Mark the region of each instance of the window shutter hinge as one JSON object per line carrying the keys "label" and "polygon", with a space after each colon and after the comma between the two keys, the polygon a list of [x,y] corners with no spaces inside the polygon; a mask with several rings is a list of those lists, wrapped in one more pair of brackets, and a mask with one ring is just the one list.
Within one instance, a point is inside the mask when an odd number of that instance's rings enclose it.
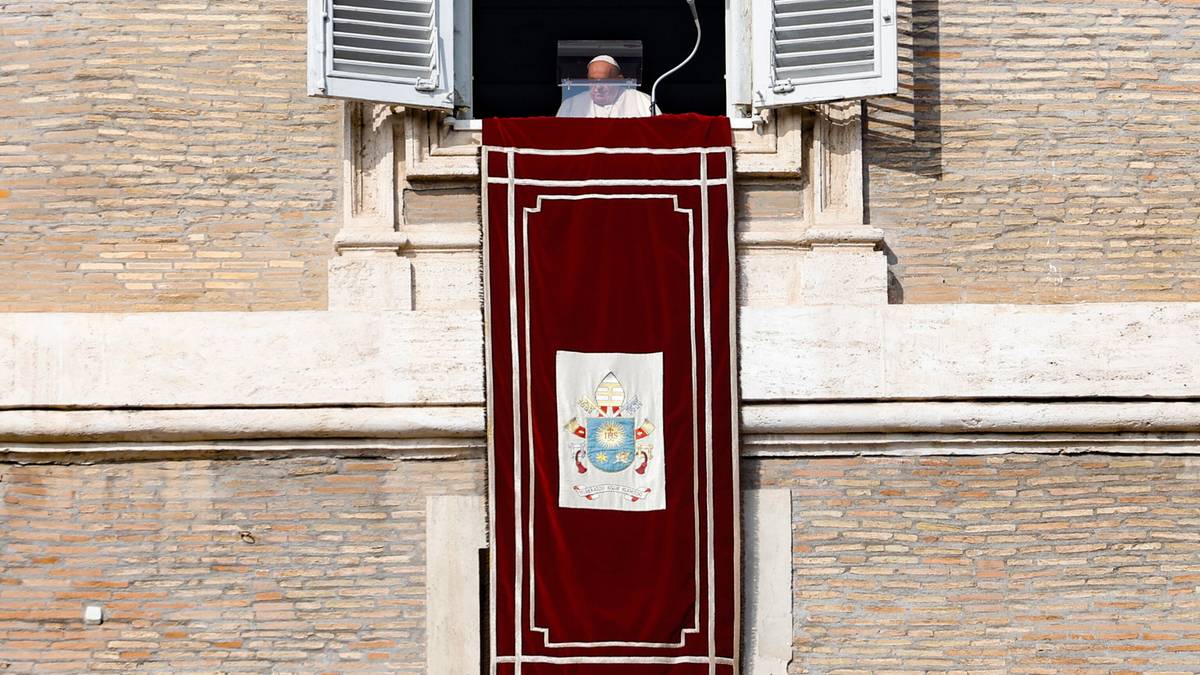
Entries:
{"label": "window shutter hinge", "polygon": [[795,87],[790,80],[785,80],[780,82],[775,83],[772,89],[775,94],[782,94],[793,92]]}

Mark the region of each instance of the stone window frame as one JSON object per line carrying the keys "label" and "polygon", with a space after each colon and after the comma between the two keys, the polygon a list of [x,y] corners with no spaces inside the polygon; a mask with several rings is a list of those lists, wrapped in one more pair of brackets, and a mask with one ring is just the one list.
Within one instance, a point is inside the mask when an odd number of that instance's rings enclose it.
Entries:
{"label": "stone window frame", "polygon": [[[474,179],[479,177],[479,148],[482,142],[479,123],[459,122],[447,117],[445,112],[405,109],[405,170],[409,179]],[[735,173],[742,176],[800,177],[802,168],[803,144],[800,107],[788,107],[763,112],[758,121],[731,119],[734,123]]]}

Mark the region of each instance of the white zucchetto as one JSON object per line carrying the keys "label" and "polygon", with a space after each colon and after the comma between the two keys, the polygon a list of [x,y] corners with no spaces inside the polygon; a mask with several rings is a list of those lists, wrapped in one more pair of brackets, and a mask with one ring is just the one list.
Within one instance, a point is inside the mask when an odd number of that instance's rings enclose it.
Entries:
{"label": "white zucchetto", "polygon": [[588,67],[592,64],[597,62],[601,62],[609,64],[620,70],[620,66],[614,58],[608,55],[598,55],[588,62]]}

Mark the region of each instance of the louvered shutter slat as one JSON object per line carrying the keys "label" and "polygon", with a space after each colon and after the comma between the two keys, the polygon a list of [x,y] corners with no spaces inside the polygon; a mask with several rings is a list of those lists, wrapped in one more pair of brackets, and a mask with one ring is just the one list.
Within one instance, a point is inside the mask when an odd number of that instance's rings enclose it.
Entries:
{"label": "louvered shutter slat", "polygon": [[[421,2],[402,0],[340,0],[333,4],[332,34],[333,38],[333,73],[344,73],[388,78],[388,81],[415,84],[432,78],[434,65],[434,20],[432,0]],[[374,30],[380,28],[380,24],[391,27],[393,33],[383,37],[407,37],[406,41],[391,41],[379,39]],[[369,31],[360,22],[370,21]]]}
{"label": "louvered shutter slat", "polygon": [[[874,20],[869,17],[864,19],[824,22],[818,26],[803,25],[787,26],[780,26],[776,28],[777,39],[785,39],[789,36],[836,36],[853,33],[861,33],[874,34]],[[853,28],[857,30],[847,30]]]}
{"label": "louvered shutter slat", "polygon": [[429,44],[429,41],[415,38],[401,37],[368,33],[359,33],[333,32],[335,38],[342,38],[351,43],[359,42],[366,43],[373,43],[377,42],[386,43],[409,43],[421,47]]}
{"label": "louvered shutter slat", "polygon": [[[855,73],[872,73],[875,69],[875,52],[874,31],[864,34],[861,29],[865,25],[873,26],[875,9],[873,0],[775,0],[775,11],[776,38],[774,42],[776,78],[794,86],[803,80]],[[825,30],[820,40],[787,39],[791,37],[789,29],[800,31]],[[858,21],[869,21],[871,24],[851,24]]]}
{"label": "louvered shutter slat", "polygon": [[[422,74],[428,74],[432,57],[427,53],[411,53],[390,49],[378,49],[349,45],[344,45],[335,52],[334,62],[341,60],[361,60],[384,64],[392,63],[411,68],[421,69]],[[345,55],[344,58],[338,56],[339,52]]]}
{"label": "louvered shutter slat", "polygon": [[406,35],[410,36],[427,35],[428,31],[418,28],[400,26],[384,21],[379,21],[343,18],[338,20],[343,32],[349,28],[359,33],[382,35]]}
{"label": "louvered shutter slat", "polygon": [[863,33],[861,34],[851,34],[832,36],[818,36],[780,40],[776,43],[783,47],[790,47],[793,45],[825,45],[847,43],[855,43],[850,46],[869,46],[873,44],[873,36],[869,33]]}

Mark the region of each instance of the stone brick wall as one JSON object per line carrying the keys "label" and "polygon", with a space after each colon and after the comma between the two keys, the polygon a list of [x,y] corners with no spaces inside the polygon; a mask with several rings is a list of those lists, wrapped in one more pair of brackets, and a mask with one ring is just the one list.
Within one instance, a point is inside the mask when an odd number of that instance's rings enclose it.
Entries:
{"label": "stone brick wall", "polygon": [[900,4],[901,96],[872,100],[868,105],[869,210],[872,222],[884,228],[895,259],[893,298],[909,302],[1035,302],[1200,300],[1200,189],[1195,168],[1200,149],[1200,4],[1194,1],[1102,0],[1083,2],[978,2],[970,0],[916,0]]}
{"label": "stone brick wall", "polygon": [[[331,671],[424,672],[424,495],[483,492],[483,463],[294,457],[265,460],[187,460],[60,466],[0,465],[0,569],[0,666],[8,672],[159,671]],[[1194,457],[1001,455],[992,457],[780,459],[743,462],[744,487],[785,487],[793,492],[794,529],[795,657],[791,672],[1192,672],[1200,661],[1200,460]],[[82,608],[92,602],[105,604],[110,617],[100,626],[82,626]]]}
{"label": "stone brick wall", "polygon": [[[83,672],[144,670],[162,672],[243,672],[250,671],[423,673],[425,494],[482,493],[483,463],[313,458],[244,461],[163,461],[67,466],[0,466],[0,533],[0,670],[7,672]],[[103,603],[109,616],[101,626],[82,625],[83,606]]]}
{"label": "stone brick wall", "polygon": [[794,523],[795,673],[864,672],[1114,673],[1119,672],[1195,672],[1200,660],[1200,460],[1196,457],[999,455],[991,457],[885,458],[778,460],[744,463],[744,487],[786,487],[792,490]]}
{"label": "stone brick wall", "polygon": [[58,0],[6,3],[0,15],[0,219],[0,311],[112,311],[212,309],[324,309],[326,260],[332,253],[338,179],[338,103],[305,96],[305,3],[292,0],[137,0],[115,3],[98,0]]}
{"label": "stone brick wall", "polygon": [[[0,311],[112,311],[216,309],[312,309],[326,306],[326,262],[336,224],[338,102],[308,98],[304,91],[304,4],[289,0],[134,0],[117,6],[98,0],[8,3],[0,22]],[[1200,192],[1193,167],[1200,144],[1200,5],[1193,1],[1111,0],[1069,4],[918,0],[900,5],[901,96],[870,100],[866,147],[869,220],[885,228],[893,260],[893,302],[1058,302],[1200,300]]]}

